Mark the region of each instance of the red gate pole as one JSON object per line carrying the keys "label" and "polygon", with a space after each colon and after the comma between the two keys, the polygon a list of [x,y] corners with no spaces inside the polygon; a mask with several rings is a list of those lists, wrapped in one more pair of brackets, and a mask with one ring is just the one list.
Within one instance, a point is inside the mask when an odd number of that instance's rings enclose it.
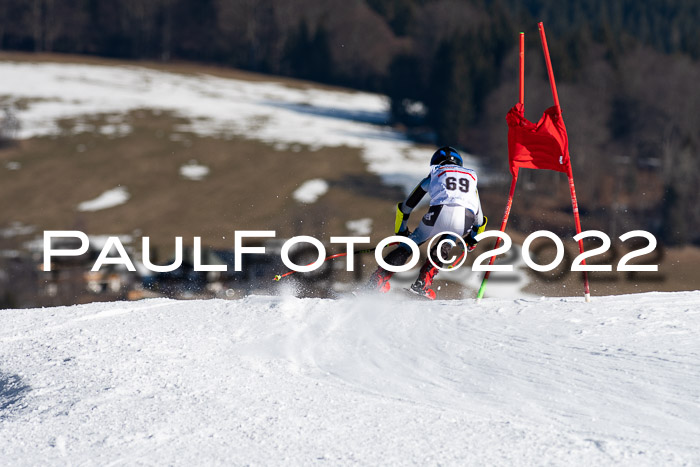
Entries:
{"label": "red gate pole", "polygon": [[519,39],[520,39],[519,46],[519,102],[524,105],[524,32],[520,32]]}
{"label": "red gate pole", "polygon": [[[500,228],[501,233],[505,231],[511,208],[517,181],[517,167],[516,169],[516,174],[512,176],[512,178],[509,195],[504,214]],[[491,271],[486,271],[482,280],[482,282],[477,295],[477,303],[479,303],[483,297],[488,279]],[[498,249],[501,239],[499,236],[495,243],[494,249]],[[494,254],[490,259],[489,266],[493,265],[496,258]]]}
{"label": "red gate pole", "polygon": [[541,21],[538,25],[541,40],[547,69],[548,73],[551,90],[553,97],[555,107],[560,107],[558,95],[554,78],[552,66],[547,44],[543,23]]}
{"label": "red gate pole", "polygon": [[[519,41],[519,102],[524,105],[524,32],[520,32]],[[507,224],[512,205],[518,174],[518,170],[516,167],[515,173],[512,177],[508,198],[504,214],[500,228],[500,232],[504,232]],[[477,303],[479,303],[484,296],[486,284],[490,275],[490,271],[486,271],[477,295]],[[489,266],[492,266],[496,257],[495,255],[490,257]],[[494,249],[498,248],[500,244],[500,238],[497,238]]]}
{"label": "red gate pole", "polygon": [[[546,64],[554,103],[561,115],[561,112],[552,66],[547,44],[543,23],[541,21],[538,25]],[[571,199],[577,235],[581,233],[581,226],[572,170],[571,163],[569,162],[567,174],[568,175]],[[590,302],[590,289],[587,271],[583,271],[584,291],[584,295],[586,302]],[[584,254],[584,249],[582,240],[578,241],[580,253]],[[585,266],[585,259],[580,263]]]}
{"label": "red gate pole", "polygon": [[[568,173],[569,183],[572,205],[573,213],[574,215],[577,235],[581,233],[581,224],[580,222],[578,205],[575,191],[574,180],[571,165],[569,162]],[[587,271],[583,271],[584,292],[585,302],[591,302],[589,283]],[[582,238],[578,242],[580,254],[584,254],[584,248]],[[580,262],[584,266],[586,265],[585,258]]]}

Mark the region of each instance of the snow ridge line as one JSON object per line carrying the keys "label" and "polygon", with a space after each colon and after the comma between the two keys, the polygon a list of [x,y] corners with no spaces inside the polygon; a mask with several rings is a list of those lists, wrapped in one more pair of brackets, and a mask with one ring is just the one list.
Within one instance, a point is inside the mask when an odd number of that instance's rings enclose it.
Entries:
{"label": "snow ridge line", "polygon": [[73,321],[83,321],[107,318],[129,313],[154,309],[172,305],[178,302],[169,301],[168,302],[139,307],[127,307],[101,311],[94,314],[88,315],[76,319]]}
{"label": "snow ridge line", "polygon": [[[49,322],[61,320],[62,322],[58,324],[45,324],[44,327],[33,327],[24,331],[18,330],[5,329],[3,333],[7,335],[0,337],[0,342],[15,342],[28,339],[35,339],[42,335],[68,329],[74,326],[75,323],[119,316],[125,314],[151,310],[163,307],[180,305],[187,302],[182,301],[180,302],[169,299],[149,299],[142,302],[132,302],[131,306],[104,310],[82,316],[67,319],[70,313],[61,313],[64,311],[79,309],[91,310],[92,304],[73,306],[75,307],[63,307],[34,310],[6,310],[7,313],[15,313],[19,314],[28,313],[47,313],[47,309],[56,311],[47,317]],[[109,305],[121,305],[123,302],[113,302]],[[156,300],[160,303],[155,304],[149,303]]]}

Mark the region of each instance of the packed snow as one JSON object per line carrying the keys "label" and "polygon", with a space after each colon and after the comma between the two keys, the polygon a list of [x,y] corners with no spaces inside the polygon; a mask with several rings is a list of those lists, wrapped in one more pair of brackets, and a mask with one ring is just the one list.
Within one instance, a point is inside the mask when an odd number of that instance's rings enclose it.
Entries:
{"label": "packed snow", "polygon": [[312,179],[306,181],[293,192],[293,198],[299,202],[306,204],[311,204],[315,202],[329,190],[329,183],[322,179]]}
{"label": "packed snow", "polygon": [[130,196],[126,187],[121,186],[108,190],[104,192],[96,198],[91,200],[80,203],[77,207],[78,211],[96,211],[111,208],[125,203],[129,200]]}
{"label": "packed snow", "polygon": [[587,305],[582,298],[505,300],[489,299],[476,306],[473,300],[432,302],[383,297],[352,297],[336,300],[254,296],[235,301],[177,301],[161,299],[127,303],[99,303],[73,307],[0,311],[0,465],[153,465],[305,465],[313,463],[391,465],[694,465],[700,460],[700,291],[599,297]]}
{"label": "packed snow", "polygon": [[[21,63],[5,61],[0,63],[0,94],[12,108],[22,125],[17,136],[24,138],[59,134],[63,131],[58,124],[63,119],[78,119],[74,132],[96,131],[114,137],[127,135],[132,128],[120,118],[132,110],[145,109],[170,112],[189,121],[179,131],[219,137],[241,137],[263,141],[278,149],[300,150],[303,145],[311,149],[342,146],[360,149],[370,171],[380,175],[386,183],[412,189],[417,180],[424,176],[431,149],[418,147],[402,133],[389,126],[389,101],[385,96],[368,93],[296,88],[273,82],[258,82],[230,79],[201,74],[186,75],[133,66],[107,66],[61,63]],[[102,126],[82,121],[86,116],[107,116],[107,124]],[[474,158],[468,158],[466,164],[478,169],[479,165]]]}

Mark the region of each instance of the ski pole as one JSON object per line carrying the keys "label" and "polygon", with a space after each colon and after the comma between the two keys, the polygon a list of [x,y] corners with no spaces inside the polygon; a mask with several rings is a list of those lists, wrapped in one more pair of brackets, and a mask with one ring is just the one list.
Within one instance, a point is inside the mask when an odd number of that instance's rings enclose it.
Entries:
{"label": "ski pole", "polygon": [[[279,281],[283,278],[291,275],[299,271],[296,271],[293,270],[286,273],[282,274],[275,275],[273,279],[275,281]],[[340,257],[347,256],[348,253],[339,253],[326,257],[323,262]],[[375,251],[376,247],[360,250],[353,252],[356,254],[370,253]],[[386,245],[389,246],[397,245],[400,242],[396,242]],[[305,266],[309,266],[315,263],[313,262]]]}
{"label": "ski pole", "polygon": [[466,250],[463,250],[459,257],[451,264],[446,268],[449,269],[453,269],[455,266],[455,264],[459,264],[462,259],[465,255],[466,254]]}

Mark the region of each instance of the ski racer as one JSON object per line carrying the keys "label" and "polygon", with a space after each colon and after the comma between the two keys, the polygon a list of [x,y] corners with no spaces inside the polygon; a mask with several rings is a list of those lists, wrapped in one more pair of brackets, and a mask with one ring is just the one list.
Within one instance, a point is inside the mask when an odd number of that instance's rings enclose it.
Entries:
{"label": "ski racer", "polygon": [[[446,145],[437,150],[430,160],[430,174],[418,184],[405,201],[398,203],[396,213],[395,234],[409,237],[419,246],[439,233],[447,231],[462,235],[467,245],[468,251],[472,251],[477,243],[475,236],[484,231],[488,219],[483,215],[477,188],[478,177],[474,170],[463,167],[463,160],[458,151]],[[410,291],[434,300],[436,295],[430,287],[438,271],[428,258],[426,259],[415,282],[410,287]],[[431,194],[430,208],[415,231],[411,233],[408,228],[407,222],[412,211],[427,193]],[[447,260],[451,247],[449,243],[440,241],[446,238],[458,240],[452,235],[445,234],[433,243],[429,256],[438,267],[445,266],[440,257]],[[379,267],[371,276],[368,283],[368,288],[386,292],[390,289],[390,279],[394,273]],[[411,247],[401,242],[395,249],[385,256],[384,260],[388,265],[399,266],[405,264],[411,255]],[[441,254],[437,254],[437,249],[442,242]]]}

